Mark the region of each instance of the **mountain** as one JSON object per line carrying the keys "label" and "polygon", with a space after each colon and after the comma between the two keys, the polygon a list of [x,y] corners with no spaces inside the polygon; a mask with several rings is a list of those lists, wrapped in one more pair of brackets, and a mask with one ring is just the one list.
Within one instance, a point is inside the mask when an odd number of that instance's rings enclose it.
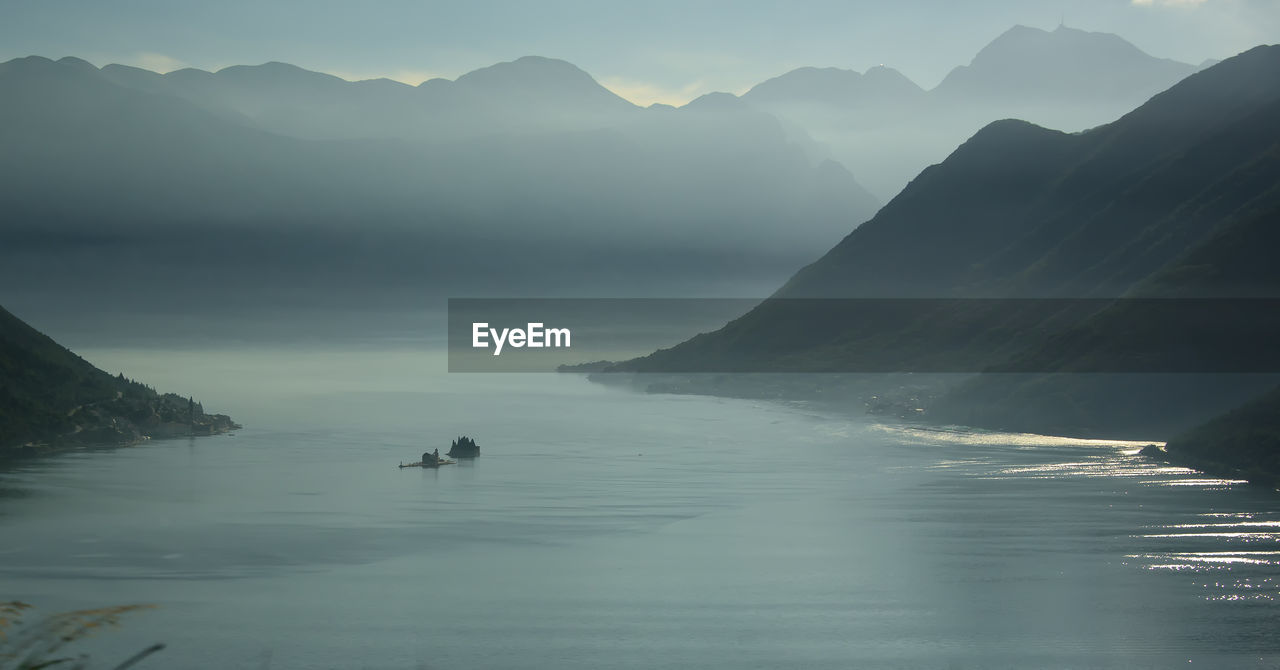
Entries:
{"label": "mountain", "polygon": [[1248,78],[1274,66],[1274,51],[1255,50],[1189,79],[1113,124],[1083,134],[1069,135],[1017,121],[1001,121],[986,127],[939,165],[926,170],[873,220],[845,239],[824,258],[801,272],[780,292],[783,296],[893,292],[909,295],[1014,295],[1111,296],[1122,292],[1254,206],[1264,207],[1276,197],[1274,148],[1280,132],[1276,122],[1278,87]]}
{"label": "mountain", "polygon": [[1280,86],[1269,75],[1280,71],[1280,47],[1259,47],[1187,79],[1114,123],[1081,134],[1066,134],[1019,121],[999,121],[984,128],[941,164],[925,170],[871,221],[853,232],[821,260],[802,271],[779,292],[781,296],[840,295],[958,295],[1115,296],[1255,207],[1267,207],[1277,195],[1275,147],[1280,138],[1275,112],[1280,104]]}
{"label": "mountain", "polygon": [[[710,370],[865,370],[862,361],[874,347],[909,342],[922,359],[976,327],[972,311],[946,306],[915,314],[913,331],[882,332],[824,311],[805,315],[796,298],[1095,298],[1275,297],[1280,296],[1280,272],[1273,261],[1280,210],[1280,46],[1254,49],[1190,77],[1115,122],[1083,133],[1068,134],[1009,119],[988,125],[939,164],[925,170],[871,220],[856,229],[818,261],[801,270],[769,300],[721,329],[618,367],[635,371]],[[1150,380],[1120,383],[1071,377],[1058,387],[1037,374],[1030,379],[988,376],[965,385],[932,408],[939,420],[1023,430],[1052,427],[1075,432],[1153,429],[1167,432],[1241,399],[1267,381],[1164,380],[1153,394]],[[1075,315],[1064,323],[1047,322],[1017,352],[996,348],[991,358],[968,362],[973,371],[1028,359],[1039,364],[1013,368],[1072,371],[1097,354],[1109,333],[1126,334],[1143,323],[1137,301],[1126,301],[1113,310]],[[1168,349],[1151,355],[1172,357],[1195,343],[1174,338]],[[1103,343],[1079,337],[1103,332]]]}
{"label": "mountain", "polygon": [[726,92],[711,92],[698,97],[678,108],[690,112],[724,112],[732,114],[738,114],[746,112],[752,109],[738,97]]}
{"label": "mountain", "polygon": [[636,110],[636,106],[603,87],[583,70],[563,60],[534,56],[526,56],[510,62],[500,63],[464,74],[454,81],[452,88],[462,94],[526,108],[540,106],[562,110],[568,108],[590,113],[623,113]]}
{"label": "mountain", "polygon": [[280,215],[295,202],[311,201],[326,207],[341,207],[341,201],[323,186],[324,175],[315,166],[332,161],[330,149],[239,125],[219,114],[205,110],[181,98],[120,87],[84,61],[30,57],[0,64],[0,92],[9,103],[0,111],[0,179],[7,186],[4,197],[11,217],[3,232],[11,235],[25,229],[53,233],[89,225],[101,235],[119,226],[138,227],[159,221],[176,222],[209,216]]}
{"label": "mountain", "polygon": [[[484,114],[467,112],[478,132],[442,140],[306,139],[263,128],[263,110],[242,103],[220,108],[162,87],[174,73],[162,76],[35,57],[0,63],[0,184],[6,222],[0,229],[0,285],[8,288],[7,303],[41,319],[87,310],[109,320],[131,310],[191,312],[306,303],[404,306],[459,291],[556,294],[591,288],[599,292],[721,293],[721,285],[747,292],[778,281],[874,212],[876,204],[840,166],[810,159],[775,118],[758,111],[632,110],[613,126],[560,129],[483,123]],[[490,118],[554,103],[573,91],[595,100],[596,110],[627,110],[628,106],[567,63],[531,59],[446,85],[469,90],[450,99],[496,98]],[[295,82],[279,90],[317,96],[330,90],[354,94],[360,86],[286,66],[183,74],[208,81],[234,80],[237,90],[271,90],[276,78]],[[157,85],[150,90],[118,82],[133,74]],[[386,89],[431,100],[431,94],[396,85]],[[76,308],[54,309],[48,296],[76,303]],[[512,81],[530,75],[524,94]],[[547,77],[569,87],[548,91]]]}
{"label": "mountain", "polygon": [[644,110],[609,91],[583,70],[563,60],[533,56],[526,56],[510,62],[500,63],[464,74],[453,81],[435,79],[424,82],[417,88],[425,100],[415,126],[402,132],[402,136],[432,139],[449,139],[502,132],[550,132],[581,131],[616,126],[642,114]]}
{"label": "mountain", "polygon": [[845,165],[877,199],[886,200],[898,192],[909,177],[926,165],[941,159],[958,140],[957,133],[938,131],[939,127],[929,115],[928,94],[895,69],[875,66],[864,73],[844,69],[804,67],[794,70],[756,85],[740,98],[752,107],[779,118],[784,124],[816,142],[806,146],[812,156],[836,160]]}
{"label": "mountain", "polygon": [[761,106],[812,103],[834,106],[849,110],[901,109],[905,105],[921,104],[926,92],[898,71],[884,66],[876,66],[861,74],[855,71],[830,67],[826,68],[802,67],[758,84],[744,94],[742,99],[752,104]]}
{"label": "mountain", "polygon": [[829,145],[829,156],[844,163],[877,197],[886,200],[897,194],[910,179],[929,165],[940,162],[957,145],[994,120],[1013,118],[1068,131],[1084,130],[1115,119],[1196,70],[1193,66],[1150,56],[1116,35],[1086,32],[1061,26],[1052,32],[1016,25],[981,50],[969,65],[956,68],[935,88],[926,92],[895,70],[877,66],[862,74],[848,70],[801,68],[757,85],[742,97],[753,105],[805,130],[816,140]]}
{"label": "mountain", "polygon": [[1115,297],[1257,207],[1270,207],[1278,193],[1276,146],[1280,139],[1280,85],[1269,75],[1280,71],[1280,47],[1260,47],[1187,79],[1114,123],[1084,133],[1068,134],[1013,120],[993,122],[959,147],[943,163],[927,168],[871,220],[854,230],[818,261],[800,271],[777,293],[777,297]]}
{"label": "mountain", "polygon": [[120,86],[158,95],[175,97],[234,122],[290,136],[308,139],[340,139],[393,136],[398,132],[407,132],[421,117],[421,104],[413,87],[387,80],[348,82],[334,76],[305,70],[289,64],[274,62],[255,66],[232,66],[214,73],[191,68],[174,71],[163,75],[138,68],[112,64],[101,69],[104,78]]}
{"label": "mountain", "polygon": [[104,373],[0,307],[0,458],[37,453],[49,449],[104,444],[131,444],[147,438],[215,434],[240,427],[224,415],[208,415],[196,401],[171,394],[161,394],[137,382]]}
{"label": "mountain", "polygon": [[1275,487],[1280,481],[1280,386],[1243,405],[1180,434],[1169,440],[1164,449],[1144,449],[1145,454],[1218,475],[1243,478],[1253,482]]}
{"label": "mountain", "polygon": [[1042,105],[1057,102],[1075,105],[1090,101],[1132,106],[1171,86],[1196,70],[1192,65],[1150,56],[1115,34],[1091,32],[1060,26],[1051,32],[1019,25],[1003,33],[980,51],[969,65],[957,67],[931,92],[944,101],[971,100],[1006,103]]}
{"label": "mountain", "polygon": [[601,86],[589,74],[562,60],[531,56],[466,73],[454,81],[433,78],[416,87],[384,79],[351,82],[277,61],[253,66],[238,65],[211,72],[187,68],[162,75],[128,66],[107,65],[101,71],[113,83],[145,92],[179,97],[208,111],[275,133],[306,139],[373,139],[454,140],[497,132],[545,132],[589,129],[618,123],[640,109]]}

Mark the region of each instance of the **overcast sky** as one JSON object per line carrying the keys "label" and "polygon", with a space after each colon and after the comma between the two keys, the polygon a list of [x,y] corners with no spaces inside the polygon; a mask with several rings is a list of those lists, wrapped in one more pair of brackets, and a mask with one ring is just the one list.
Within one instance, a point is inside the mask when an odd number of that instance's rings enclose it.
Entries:
{"label": "overcast sky", "polygon": [[681,103],[713,89],[741,92],[760,81],[803,65],[844,67],[862,71],[879,63],[896,68],[929,89],[954,66],[967,63],[982,46],[1016,23],[1052,30],[1062,19],[1071,27],[1119,34],[1151,54],[1192,63],[1230,56],[1256,44],[1280,42],[1280,0],[903,0],[893,1],[823,0],[803,2],[532,0],[452,2],[372,0],[362,2],[229,0],[194,2],[179,0],[0,0],[0,60],[29,55],[82,57],[98,65],[117,61],[163,71],[189,66],[206,69],[279,60],[353,79],[385,76],[414,84],[434,76],[453,78],[473,69],[531,54],[565,59],[578,65],[618,93],[643,105],[655,101]]}

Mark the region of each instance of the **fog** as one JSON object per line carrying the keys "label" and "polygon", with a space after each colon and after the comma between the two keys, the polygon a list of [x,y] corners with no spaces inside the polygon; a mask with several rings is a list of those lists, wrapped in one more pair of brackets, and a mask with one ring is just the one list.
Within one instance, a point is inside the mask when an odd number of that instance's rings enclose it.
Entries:
{"label": "fog", "polygon": [[1,65],[0,166],[6,222],[0,229],[0,284],[4,305],[53,334],[78,342],[82,333],[110,342],[346,342],[407,332],[451,296],[536,297],[765,297],[856,228],[928,165],[941,161],[971,134],[992,120],[1014,115],[1073,131],[1113,119],[1195,68],[1149,56],[1116,37],[1062,28],[1052,32],[1020,27],[1010,30],[928,92],[886,66],[866,71],[804,68],[761,83],[740,97],[718,92],[680,107],[639,107],[616,95],[571,62],[529,56],[414,87],[386,80],[352,82],[282,63],[157,73],[119,65],[96,67],[80,59],[21,58]]}
{"label": "fog", "polygon": [[878,66],[861,73],[835,68],[802,68],[761,83],[742,96],[755,107],[803,128],[827,148],[829,155],[848,167],[873,194],[887,202],[925,167],[940,162],[957,146],[991,121],[1014,118],[1073,133],[1113,121],[1196,70],[1192,65],[1148,55],[1117,36],[1061,26],[1049,31],[1019,25],[1000,35],[978,53],[969,64],[956,67],[935,87],[926,91],[893,68]]}
{"label": "fog", "polygon": [[[250,309],[326,307],[359,309],[390,304],[413,311],[420,301],[461,294],[740,294],[767,291],[875,212],[876,202],[837,163],[811,159],[773,117],[739,105],[731,109],[641,110],[612,95],[570,64],[534,58],[414,91],[413,106],[401,110],[363,86],[287,67],[233,68],[216,75],[180,72],[163,79],[209,86],[180,94],[153,82],[160,76],[130,72],[152,82],[131,87],[81,61],[31,58],[0,65],[0,84],[11,103],[0,114],[0,175],[8,186],[0,275],[8,303],[39,321],[42,304],[53,318],[72,312],[114,319],[122,311],[215,316],[225,308]],[[347,113],[342,98],[418,119],[408,129]],[[327,115],[346,123],[326,133],[346,139],[317,139],[305,130]],[[315,77],[335,91],[335,97],[309,87]],[[274,132],[283,128],[301,129],[295,137]]]}

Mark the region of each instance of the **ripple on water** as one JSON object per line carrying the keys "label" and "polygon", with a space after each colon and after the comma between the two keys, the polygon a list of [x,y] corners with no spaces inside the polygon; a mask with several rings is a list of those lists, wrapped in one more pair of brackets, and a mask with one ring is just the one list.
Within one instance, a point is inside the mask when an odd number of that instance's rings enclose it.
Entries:
{"label": "ripple on water", "polygon": [[1181,572],[1213,576],[1214,580],[1201,583],[1205,600],[1225,602],[1280,602],[1280,519],[1266,518],[1268,514],[1254,513],[1208,512],[1189,522],[1156,525],[1135,536],[1139,540],[1151,543],[1157,550],[1126,556],[1148,570]]}
{"label": "ripple on water", "polygon": [[[1195,470],[1159,463],[1139,455],[1140,447],[1151,442],[1096,440],[950,429],[907,428],[884,426],[879,428],[911,443],[941,447],[944,451],[929,469],[989,481],[1092,480],[1111,482],[1121,487],[1118,492],[1197,490],[1214,497],[1248,484],[1243,480],[1207,476]],[[1144,570],[1204,576],[1210,578],[1198,583],[1205,600],[1218,602],[1267,603],[1280,601],[1280,513],[1216,511],[1197,512],[1181,520],[1138,526],[1125,543],[1131,551],[1124,554],[1121,562]],[[956,446],[966,447],[961,455],[950,448]],[[1028,452],[1036,456],[1027,462]]]}

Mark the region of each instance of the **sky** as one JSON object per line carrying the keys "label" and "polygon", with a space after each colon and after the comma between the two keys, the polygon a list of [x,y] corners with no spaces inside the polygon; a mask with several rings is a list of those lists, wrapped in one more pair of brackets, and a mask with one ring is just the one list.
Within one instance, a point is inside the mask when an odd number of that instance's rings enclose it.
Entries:
{"label": "sky", "polygon": [[1280,42],[1280,0],[951,0],[740,2],[705,0],[608,2],[603,0],[346,1],[314,0],[188,2],[184,0],[0,0],[0,61],[29,55],[81,57],[97,65],[123,63],[163,72],[184,67],[214,70],[231,65],[282,61],[352,79],[386,77],[414,84],[432,77],[454,78],[471,70],[530,54],[560,58],[578,65],[615,92],[639,104],[658,102],[680,104],[709,91],[743,92],[755,84],[800,66],[841,67],[862,71],[881,64],[896,68],[927,89],[937,84],[953,67],[968,63],[980,48],[1016,23],[1050,30],[1063,21],[1070,27],[1119,34],[1152,55],[1197,64],[1208,58],[1225,58],[1258,44]]}

